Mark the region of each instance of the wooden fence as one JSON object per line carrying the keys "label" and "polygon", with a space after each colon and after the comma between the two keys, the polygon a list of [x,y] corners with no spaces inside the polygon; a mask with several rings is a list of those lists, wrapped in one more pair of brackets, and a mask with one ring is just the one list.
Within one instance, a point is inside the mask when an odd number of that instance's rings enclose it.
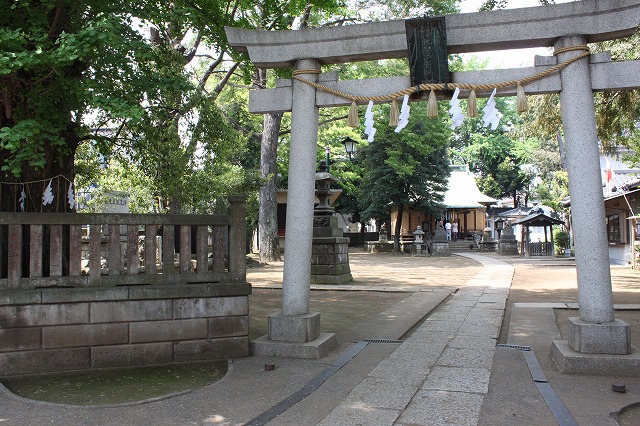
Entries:
{"label": "wooden fence", "polygon": [[245,196],[235,196],[230,198],[229,215],[96,214],[0,213],[0,290],[15,290],[54,287],[96,287],[151,284],[157,285],[224,282],[229,283],[246,281],[245,256]]}
{"label": "wooden fence", "polygon": [[528,242],[525,252],[527,256],[555,256],[554,249],[554,243],[550,242]]}

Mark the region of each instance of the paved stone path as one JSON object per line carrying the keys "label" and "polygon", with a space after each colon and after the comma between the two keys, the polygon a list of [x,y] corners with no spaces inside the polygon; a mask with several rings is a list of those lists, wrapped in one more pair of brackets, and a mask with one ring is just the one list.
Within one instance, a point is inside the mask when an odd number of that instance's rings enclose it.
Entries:
{"label": "paved stone path", "polygon": [[469,253],[459,254],[475,260],[485,267],[478,273],[443,306],[429,318],[387,358],[378,364],[371,372],[319,425],[326,426],[351,425],[477,425],[483,400],[487,393],[495,348],[514,271],[514,267],[499,260]]}
{"label": "paved stone path", "polygon": [[[415,270],[407,267],[407,258],[385,258],[384,268],[394,263],[396,269],[387,272],[394,280],[367,280],[352,290],[407,291],[406,298],[342,333],[342,349],[322,360],[278,358],[276,370],[266,371],[263,365],[275,359],[255,357],[234,359],[227,376],[215,384],[185,394],[151,402],[112,407],[76,407],[25,400],[0,389],[0,424],[9,426],[29,424],[98,425],[204,425],[239,426],[264,413],[300,390],[307,383],[322,375],[331,364],[355,343],[366,339],[395,339],[406,334],[428,311],[433,313],[400,344],[396,341],[370,343],[311,394],[268,423],[273,426],[308,425],[400,425],[553,425],[557,423],[537,388],[522,351],[495,347],[506,303],[511,307],[507,343],[530,345],[555,392],[579,424],[589,426],[618,425],[613,416],[625,407],[636,405],[640,399],[640,381],[634,373],[629,377],[563,374],[558,372],[549,354],[550,340],[560,338],[554,308],[575,307],[575,271],[571,268],[549,268],[564,261],[508,259],[470,253],[456,253],[467,258],[439,259],[431,269]],[[640,282],[635,273],[623,274],[616,270],[617,300],[621,309],[636,308],[640,303]],[[379,257],[362,257],[362,270],[381,274]],[[612,392],[611,383],[624,383],[627,393]],[[482,268],[460,268],[460,264],[480,262]],[[519,267],[522,262],[531,262],[541,268]],[[440,281],[425,287],[419,281]],[[274,284],[282,273],[272,273]],[[412,259],[418,266],[426,259]],[[513,267],[504,261],[516,264],[516,274]],[[406,271],[416,276],[407,278]]]}

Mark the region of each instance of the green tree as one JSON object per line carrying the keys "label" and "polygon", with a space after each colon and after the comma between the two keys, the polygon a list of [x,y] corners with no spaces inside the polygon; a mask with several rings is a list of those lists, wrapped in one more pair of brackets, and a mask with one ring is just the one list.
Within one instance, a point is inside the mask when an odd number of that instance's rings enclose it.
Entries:
{"label": "green tree", "polygon": [[[479,10],[482,11],[488,11],[498,9],[505,9],[509,2],[509,0],[485,0],[481,6]],[[553,4],[556,2],[553,0],[539,0],[539,5],[546,5]]]}
{"label": "green tree", "polygon": [[[144,94],[149,93],[152,87],[183,87],[184,79],[156,73],[159,55],[134,26],[134,17],[147,20],[163,8],[154,2],[88,1],[52,0],[39,2],[23,1],[4,2],[0,7],[0,127],[0,162],[3,186],[0,209],[4,211],[16,211],[22,182],[34,182],[24,186],[27,200],[26,211],[60,211],[68,209],[63,201],[70,181],[74,180],[74,155],[81,142],[97,137],[90,131],[92,123],[103,127],[113,120],[128,118],[137,121],[144,113]],[[56,202],[44,207],[40,201],[42,194],[42,182],[58,176],[54,189]]]}
{"label": "green tree", "polygon": [[[603,154],[614,154],[617,147],[622,146],[630,148],[635,152],[640,152],[640,90],[629,90],[625,91],[617,91],[599,92],[594,94],[597,128],[600,145]],[[529,111],[525,116],[517,130],[519,134],[525,137],[535,137],[541,139],[548,149],[558,151],[557,138],[562,136],[562,125],[560,113],[560,101],[558,95],[529,96]],[[640,32],[636,32],[632,37],[600,43],[590,44],[592,52],[611,51],[612,61],[633,60],[640,60]],[[636,154],[627,159],[640,165]],[[553,163],[558,164],[558,160]]]}
{"label": "green tree", "polygon": [[[276,221],[276,187],[286,185],[288,140],[286,136],[282,137],[287,131],[280,131],[282,116],[278,114],[265,114],[262,137],[261,175],[263,182],[260,192],[260,258],[265,261],[279,259]],[[309,26],[327,26],[342,25],[348,22],[361,22],[368,20],[404,17],[410,14],[442,14],[456,11],[457,0],[440,0],[421,2],[411,0],[393,1],[367,1],[358,1],[356,8],[348,8],[340,1],[307,2],[302,13],[298,15],[299,29]],[[359,177],[355,167],[343,175],[343,189],[349,188],[343,195],[338,208],[355,207],[353,190]],[[250,21],[255,28],[272,29],[280,25],[293,28],[296,22],[292,19],[279,21],[279,24],[264,24],[265,20],[256,14]],[[321,123],[327,123],[330,129],[333,121],[346,118],[345,109],[340,108],[330,112],[322,111]],[[254,87],[267,87],[266,72],[262,70],[254,70],[253,75]],[[352,69],[361,70],[360,64],[343,64],[333,68],[340,68],[342,79],[350,78]],[[321,124],[320,131],[321,148],[328,144],[339,144],[339,140],[323,137],[323,128]],[[295,16],[297,2],[292,2],[287,17]],[[358,78],[366,78],[374,75],[364,72],[357,72]],[[370,13],[374,9],[385,13]],[[277,166],[276,159],[284,159]],[[378,72],[383,68],[370,68]],[[278,141],[275,135],[281,135]],[[357,215],[358,210],[351,210]],[[277,183],[278,175],[282,177]],[[287,121],[286,114],[283,120]]]}
{"label": "green tree", "polygon": [[526,200],[520,200],[520,196],[527,196],[527,190],[534,176],[533,171],[529,168],[524,167],[528,162],[527,154],[528,150],[527,142],[513,142],[507,134],[491,134],[487,135],[475,134],[471,138],[471,144],[462,151],[462,156],[470,166],[470,169],[478,175],[478,185],[480,190],[490,196],[497,198],[512,197],[515,206],[525,204]]}
{"label": "green tree", "polygon": [[394,206],[399,211],[395,229],[394,251],[399,251],[400,247],[399,242],[403,209],[406,204],[413,204],[434,213],[443,210],[441,202],[447,187],[449,173],[446,149],[451,132],[443,120],[426,118],[426,105],[422,103],[413,103],[410,123],[401,133],[395,133],[393,128],[384,122],[376,123],[377,131],[375,141],[361,151],[362,162],[365,172],[360,186],[362,217],[378,219],[386,217]]}
{"label": "green tree", "polygon": [[565,212],[569,209],[563,205],[562,201],[568,197],[568,176],[566,171],[562,170],[557,170],[535,187],[533,194],[534,197],[540,200],[541,204],[546,205],[552,208],[557,212]]}
{"label": "green tree", "polygon": [[[614,153],[617,146],[624,146],[630,148],[636,153],[630,159],[636,164],[640,164],[640,158],[637,154],[640,150],[640,89],[623,91],[612,91],[595,93],[596,119],[598,130],[598,135],[603,151],[607,153]],[[630,37],[591,45],[592,51],[610,51],[613,61],[632,60],[640,60],[640,30]]]}

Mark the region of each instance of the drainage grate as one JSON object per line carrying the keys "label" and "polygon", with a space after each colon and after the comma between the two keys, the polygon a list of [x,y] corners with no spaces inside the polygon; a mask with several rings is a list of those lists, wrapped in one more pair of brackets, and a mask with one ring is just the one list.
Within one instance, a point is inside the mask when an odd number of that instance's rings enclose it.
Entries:
{"label": "drainage grate", "polygon": [[511,349],[515,349],[525,351],[531,351],[531,347],[530,346],[526,346],[509,344],[496,344],[496,347],[503,348]]}
{"label": "drainage grate", "polygon": [[405,341],[401,340],[397,340],[379,339],[363,339],[364,342],[371,343],[377,343],[396,344],[401,344]]}
{"label": "drainage grate", "polygon": [[564,404],[548,382],[540,365],[537,359],[534,351],[532,351],[530,346],[503,344],[496,344],[496,347],[512,349],[516,349],[522,351],[525,361],[533,379],[534,383],[559,425],[568,426],[577,426],[578,424]]}

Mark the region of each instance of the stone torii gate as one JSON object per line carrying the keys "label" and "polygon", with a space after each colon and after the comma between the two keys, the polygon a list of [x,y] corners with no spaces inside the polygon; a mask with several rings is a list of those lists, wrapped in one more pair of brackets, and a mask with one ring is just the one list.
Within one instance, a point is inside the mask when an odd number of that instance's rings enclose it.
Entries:
{"label": "stone torii gate", "polygon": [[[574,62],[549,76],[522,85],[527,94],[560,93],[572,209],[577,271],[580,317],[570,319],[570,336],[568,342],[555,341],[552,351],[561,370],[573,371],[576,361],[588,354],[628,354],[638,351],[631,347],[629,325],[614,318],[613,302],[594,106],[593,91],[635,89],[640,87],[640,61],[611,62],[608,53],[585,55],[586,43],[616,39],[633,34],[640,22],[640,5],[637,0],[585,0],[556,5],[445,16],[447,54],[535,47],[555,47],[555,57],[536,57],[535,67],[527,68],[452,73],[449,88],[459,85],[488,85],[509,80],[520,81],[573,58]],[[350,105],[352,101],[299,80],[306,80],[340,92],[371,98],[396,92],[411,87],[409,76],[340,81],[336,72],[319,74],[320,65],[357,61],[407,57],[407,39],[404,20],[356,25],[276,32],[226,28],[230,46],[248,53],[251,60],[259,68],[295,68],[299,73],[291,80],[279,80],[275,89],[251,91],[249,108],[252,113],[292,111],[290,152],[282,311],[269,317],[269,334],[254,343],[254,354],[321,357],[334,342],[333,334],[319,334],[319,313],[309,313],[310,279],[316,151],[319,108]],[[498,96],[516,95],[516,86],[499,90]],[[448,99],[451,95],[440,92],[441,99]]]}

